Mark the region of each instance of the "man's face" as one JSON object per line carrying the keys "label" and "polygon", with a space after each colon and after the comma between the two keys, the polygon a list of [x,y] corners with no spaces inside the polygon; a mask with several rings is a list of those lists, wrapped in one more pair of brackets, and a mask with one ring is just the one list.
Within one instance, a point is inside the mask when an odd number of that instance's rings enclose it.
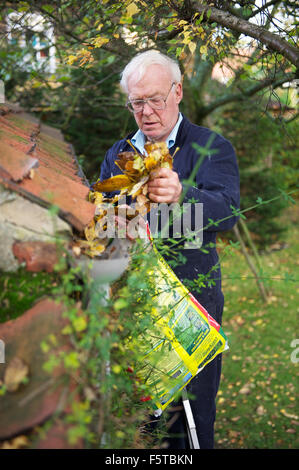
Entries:
{"label": "man's face", "polygon": [[178,120],[179,104],[182,98],[182,87],[181,83],[176,84],[171,87],[173,82],[169,72],[159,65],[150,65],[142,79],[138,81],[133,74],[128,81],[128,97],[130,100],[143,99],[160,96],[165,98],[170,90],[166,103],[165,109],[159,110],[152,109],[148,103],[145,103],[143,110],[134,114],[136,122],[140,130],[144,133],[148,140],[153,141],[165,141]]}

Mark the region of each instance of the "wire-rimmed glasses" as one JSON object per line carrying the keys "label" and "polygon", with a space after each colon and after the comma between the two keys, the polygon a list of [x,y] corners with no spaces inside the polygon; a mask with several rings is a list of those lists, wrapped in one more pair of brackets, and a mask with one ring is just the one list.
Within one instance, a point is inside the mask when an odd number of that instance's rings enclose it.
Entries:
{"label": "wire-rimmed glasses", "polygon": [[126,104],[127,107],[131,112],[136,113],[143,111],[146,102],[152,109],[157,110],[161,110],[166,108],[166,102],[170,93],[175,82],[173,82],[166,97],[164,98],[161,96],[156,96],[145,99],[128,100]]}

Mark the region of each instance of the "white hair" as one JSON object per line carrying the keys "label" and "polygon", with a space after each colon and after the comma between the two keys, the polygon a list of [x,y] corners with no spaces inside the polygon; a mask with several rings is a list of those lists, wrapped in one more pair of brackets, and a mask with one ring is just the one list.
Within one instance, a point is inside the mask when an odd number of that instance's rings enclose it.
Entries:
{"label": "white hair", "polygon": [[174,82],[179,83],[181,80],[181,72],[178,64],[176,61],[169,57],[156,50],[151,50],[137,54],[130,62],[129,62],[122,72],[121,77],[120,85],[124,92],[128,95],[128,81],[133,73],[137,75],[137,79],[139,80],[143,77],[146,72],[147,68],[152,65],[160,65],[167,69],[170,72],[171,78]]}

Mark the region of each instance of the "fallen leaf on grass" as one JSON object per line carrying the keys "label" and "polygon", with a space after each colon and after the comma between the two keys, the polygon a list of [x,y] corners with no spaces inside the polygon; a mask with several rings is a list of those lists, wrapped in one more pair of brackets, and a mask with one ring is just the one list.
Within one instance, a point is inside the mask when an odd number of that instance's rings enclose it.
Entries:
{"label": "fallen leaf on grass", "polygon": [[246,395],[250,393],[251,393],[251,391],[254,386],[252,383],[248,383],[244,385],[243,386],[239,391],[240,394],[242,394]]}
{"label": "fallen leaf on grass", "polygon": [[241,357],[236,355],[232,355],[232,360],[234,361],[238,361],[242,359]]}
{"label": "fallen leaf on grass", "polygon": [[231,418],[231,421],[236,422],[242,417],[239,416],[235,416]]}
{"label": "fallen leaf on grass", "polygon": [[245,322],[244,318],[239,315],[235,316],[233,320],[240,326],[242,326]]}
{"label": "fallen leaf on grass", "polygon": [[266,410],[263,405],[262,405],[258,406],[258,407],[256,411],[259,416],[262,416],[266,414]]}
{"label": "fallen leaf on grass", "polygon": [[289,413],[284,409],[281,409],[280,411],[283,415],[284,416],[291,419],[298,420],[299,420],[299,417],[297,415]]}

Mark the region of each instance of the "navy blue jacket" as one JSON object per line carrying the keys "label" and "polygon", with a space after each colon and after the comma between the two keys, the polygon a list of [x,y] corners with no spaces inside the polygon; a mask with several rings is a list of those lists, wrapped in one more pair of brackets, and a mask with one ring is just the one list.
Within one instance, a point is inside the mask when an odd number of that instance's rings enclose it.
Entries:
{"label": "navy blue jacket", "polygon": [[[194,295],[216,320],[220,322],[223,303],[223,295],[221,289],[221,277],[216,248],[216,236],[218,231],[226,231],[231,229],[237,221],[233,208],[239,209],[239,172],[235,153],[231,143],[219,134],[213,133],[210,129],[192,124],[184,115],[177,134],[175,145],[170,150],[171,155],[178,146],[180,150],[174,155],[173,168],[178,174],[180,180],[187,191],[185,195],[184,202],[190,201],[203,203],[203,227],[209,226],[203,231],[203,249],[193,249],[183,250],[182,254],[186,259],[186,263],[172,269],[183,283],[185,279],[196,279],[199,274],[209,274],[207,278],[210,282],[200,292],[192,291]],[[115,143],[107,153],[101,167],[100,179],[103,180],[122,172],[114,163],[119,152],[133,150],[127,142],[134,134]],[[203,160],[196,174],[195,181],[191,187],[186,188],[184,182],[190,175],[200,156],[197,150],[193,148],[192,143],[205,147],[209,141],[213,139],[209,147],[211,151]],[[211,225],[211,219],[215,222],[220,221],[217,225]]]}

